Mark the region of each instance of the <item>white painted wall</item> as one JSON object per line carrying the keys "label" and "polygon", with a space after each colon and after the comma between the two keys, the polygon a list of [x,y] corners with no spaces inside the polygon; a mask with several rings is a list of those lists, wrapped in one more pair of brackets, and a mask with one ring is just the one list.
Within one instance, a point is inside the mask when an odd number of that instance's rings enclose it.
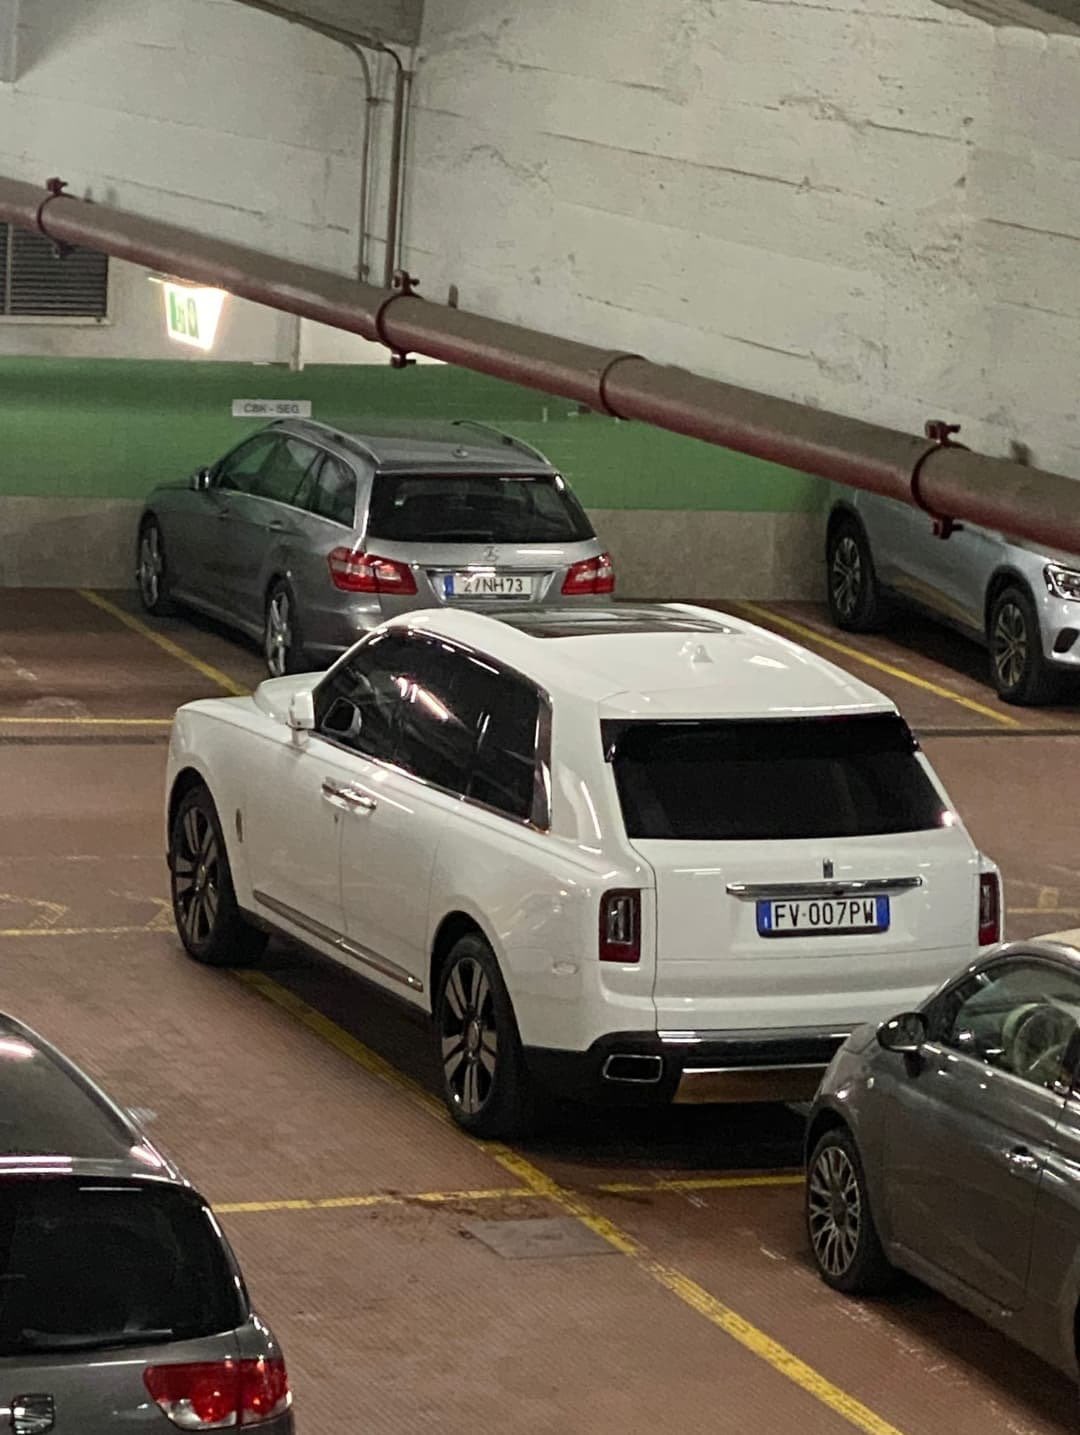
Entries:
{"label": "white painted wall", "polygon": [[[347,49],[291,23],[229,0],[34,0],[21,6],[16,83],[0,85],[0,172],[35,183],[57,173],[69,181],[73,192],[184,224],[203,226],[219,235],[345,273],[355,273],[360,155],[365,95],[358,61]],[[381,235],[385,218],[383,156],[389,146],[389,103],[377,108],[371,227]],[[390,64],[384,58],[378,68],[377,94],[390,96]],[[376,245],[371,260],[381,266],[381,253]]]}
{"label": "white painted wall", "polygon": [[726,380],[912,430],[930,416],[962,421],[967,442],[998,454],[1023,441],[1038,464],[1080,474],[1080,38],[988,24],[928,0],[659,0],[611,10],[610,0],[561,0],[525,7],[512,0],[461,0],[427,7],[415,114],[407,229],[408,261],[434,295],[457,283],[462,306],[695,368]]}
{"label": "white painted wall", "polygon": [[[613,10],[610,0],[445,0],[427,5],[410,145],[405,231],[408,262],[434,300],[456,283],[463,306],[696,368],[738,383],[913,430],[934,416],[962,421],[967,442],[995,453],[1024,442],[1037,463],[1080,474],[1080,37],[980,22],[962,9],[916,0],[647,0]],[[333,43],[231,0],[36,0],[21,6],[16,83],[0,83],[0,172],[37,182],[59,172],[81,193],[346,273],[354,268],[362,91],[356,59]],[[110,331],[0,329],[0,352],[156,353],[155,318],[139,275],[121,277]],[[238,305],[223,330],[224,357],[288,358],[290,322]],[[379,107],[372,227],[381,230],[389,113]],[[358,341],[314,331],[304,337],[307,357],[363,354]]]}

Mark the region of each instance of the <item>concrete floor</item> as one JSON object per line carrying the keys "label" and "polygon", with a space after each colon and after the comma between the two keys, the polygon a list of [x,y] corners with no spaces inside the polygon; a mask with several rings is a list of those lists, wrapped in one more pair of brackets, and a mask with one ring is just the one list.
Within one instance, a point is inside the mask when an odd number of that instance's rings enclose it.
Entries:
{"label": "concrete floor", "polygon": [[[36,1026],[86,1066],[123,1102],[152,1111],[152,1128],[220,1210],[262,1308],[283,1337],[295,1382],[299,1435],[405,1430],[551,1432],[759,1431],[823,1435],[859,1429],[871,1435],[1048,1435],[1073,1428],[1075,1397],[1064,1380],[925,1290],[909,1284],[887,1303],[851,1303],[829,1293],[811,1272],[800,1228],[799,1120],[788,1109],[682,1110],[656,1116],[568,1114],[564,1127],[526,1150],[470,1142],[443,1118],[424,1030],[414,1019],[328,964],[276,943],[260,973],[236,976],[197,968],[182,955],[168,916],[160,807],[168,721],[178,702],[259,680],[258,655],[208,625],[175,620],[125,626],[126,598],[99,607],[77,593],[2,591],[0,608],[0,1005]],[[983,682],[980,653],[914,623],[886,638],[848,640],[828,654],[898,699],[977,838],[1004,866],[1012,936],[1080,925],[1080,870],[1071,829],[1080,796],[1080,708],[1033,712],[1001,708]],[[510,1261],[492,1252],[474,1223],[560,1218],[571,1236],[592,1238],[591,1253]],[[744,612],[804,639],[838,640],[811,606]]]}

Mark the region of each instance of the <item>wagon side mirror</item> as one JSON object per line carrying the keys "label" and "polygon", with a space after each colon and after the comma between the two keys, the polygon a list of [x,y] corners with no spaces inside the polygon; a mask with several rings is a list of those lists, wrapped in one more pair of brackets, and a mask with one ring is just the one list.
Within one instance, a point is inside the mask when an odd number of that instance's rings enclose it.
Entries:
{"label": "wagon side mirror", "polygon": [[199,492],[203,492],[207,490],[211,487],[212,479],[212,469],[208,467],[201,467],[194,472],[191,476],[190,483],[192,490]]}
{"label": "wagon side mirror", "polygon": [[885,1022],[878,1028],[877,1039],[880,1046],[885,1050],[910,1057],[918,1055],[928,1035],[928,1024],[924,1014],[917,1011],[909,1011],[901,1014]]}

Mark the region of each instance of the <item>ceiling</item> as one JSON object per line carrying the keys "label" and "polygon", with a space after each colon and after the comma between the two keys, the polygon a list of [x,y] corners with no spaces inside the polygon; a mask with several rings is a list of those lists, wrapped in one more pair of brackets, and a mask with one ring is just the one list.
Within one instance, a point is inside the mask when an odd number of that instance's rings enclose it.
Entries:
{"label": "ceiling", "polygon": [[310,27],[339,39],[372,40],[382,43],[415,46],[419,40],[423,0],[240,0],[240,2]]}

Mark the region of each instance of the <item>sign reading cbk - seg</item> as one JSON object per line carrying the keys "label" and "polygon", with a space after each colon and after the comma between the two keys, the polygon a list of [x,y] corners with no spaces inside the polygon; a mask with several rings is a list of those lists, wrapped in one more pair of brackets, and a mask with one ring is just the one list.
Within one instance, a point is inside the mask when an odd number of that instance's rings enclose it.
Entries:
{"label": "sign reading cbk - seg", "polygon": [[312,415],[312,401],[298,400],[278,400],[234,399],[232,403],[232,416],[242,418],[283,417],[306,418]]}

